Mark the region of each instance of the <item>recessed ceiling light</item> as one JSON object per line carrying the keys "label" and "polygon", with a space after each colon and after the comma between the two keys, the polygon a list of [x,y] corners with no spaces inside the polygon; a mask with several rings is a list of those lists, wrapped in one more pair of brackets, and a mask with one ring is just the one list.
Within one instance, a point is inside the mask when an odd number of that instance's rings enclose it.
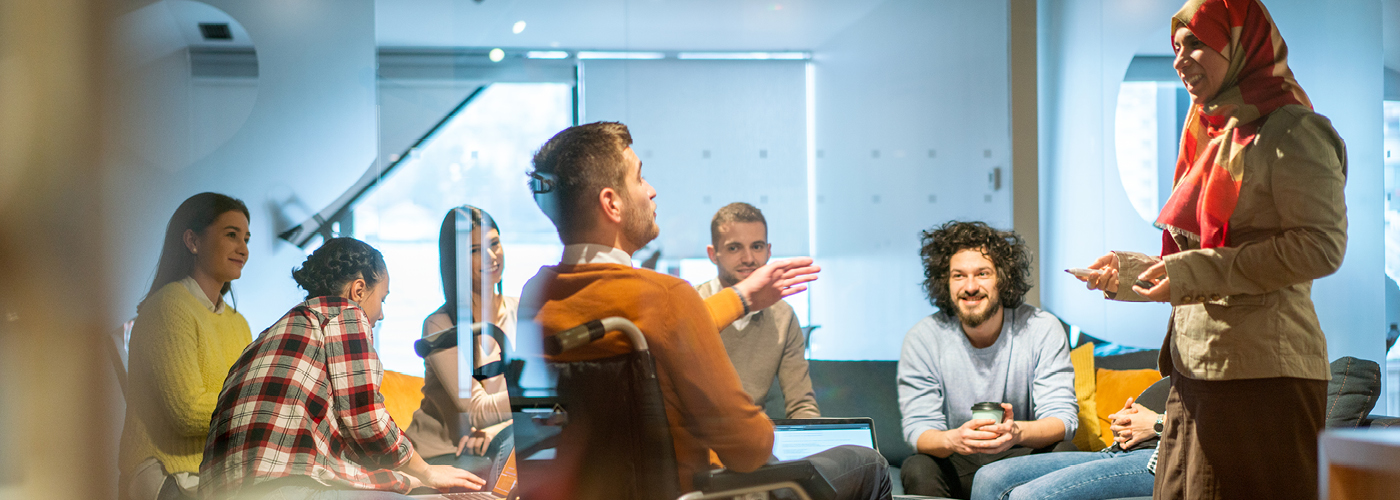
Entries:
{"label": "recessed ceiling light", "polygon": [[513,24],[512,31],[514,34],[518,34],[524,31],[526,27],[526,22],[522,20]]}
{"label": "recessed ceiling light", "polygon": [[489,59],[493,62],[500,62],[504,57],[504,51],[499,48],[492,48],[488,55]]}
{"label": "recessed ceiling light", "polygon": [[528,51],[525,56],[530,59],[565,59],[569,57],[569,53],[566,51]]}
{"label": "recessed ceiling light", "polygon": [[665,53],[661,52],[642,52],[620,51],[580,51],[575,55],[580,59],[665,59]]}

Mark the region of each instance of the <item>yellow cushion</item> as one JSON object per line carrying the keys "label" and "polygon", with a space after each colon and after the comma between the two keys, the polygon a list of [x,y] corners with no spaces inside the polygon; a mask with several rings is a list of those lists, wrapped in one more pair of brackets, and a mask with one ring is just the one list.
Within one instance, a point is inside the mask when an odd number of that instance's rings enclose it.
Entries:
{"label": "yellow cushion", "polygon": [[407,429],[411,423],[413,414],[419,407],[423,398],[422,389],[424,382],[424,378],[409,375],[389,370],[384,370],[380,388],[380,392],[384,399],[384,405],[386,410],[400,429]]}
{"label": "yellow cushion", "polygon": [[1086,344],[1072,350],[1070,356],[1075,375],[1074,386],[1079,408],[1078,427],[1072,441],[1080,451],[1098,451],[1108,446],[1101,437],[1100,426],[1095,398],[1096,392],[1096,378],[1092,344]]}
{"label": "yellow cushion", "polygon": [[1121,410],[1128,397],[1136,398],[1144,390],[1162,378],[1159,372],[1155,369],[1119,370],[1096,369],[1096,402],[1100,437],[1106,445],[1113,443],[1113,437],[1110,429],[1111,421],[1108,416]]}

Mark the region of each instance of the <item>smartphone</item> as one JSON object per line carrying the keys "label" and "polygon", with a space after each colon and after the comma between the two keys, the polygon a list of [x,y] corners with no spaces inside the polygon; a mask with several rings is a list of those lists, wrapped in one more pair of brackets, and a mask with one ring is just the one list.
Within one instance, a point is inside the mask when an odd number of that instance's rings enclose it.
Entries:
{"label": "smartphone", "polygon": [[[1092,276],[1092,274],[1098,271],[1084,268],[1071,268],[1066,270],[1064,271],[1082,279],[1087,279]],[[1140,279],[1135,281],[1135,285],[1145,289],[1149,289],[1157,285],[1155,283]]]}

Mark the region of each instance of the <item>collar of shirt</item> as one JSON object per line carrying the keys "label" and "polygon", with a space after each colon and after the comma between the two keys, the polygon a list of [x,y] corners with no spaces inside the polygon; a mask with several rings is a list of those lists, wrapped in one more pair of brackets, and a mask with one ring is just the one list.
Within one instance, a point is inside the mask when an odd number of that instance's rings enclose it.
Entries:
{"label": "collar of shirt", "polygon": [[587,243],[566,245],[560,263],[562,265],[602,264],[619,264],[633,267],[630,255],[620,249],[605,245]]}
{"label": "collar of shirt", "polygon": [[736,320],[731,325],[738,330],[744,330],[753,319],[763,311],[759,311],[754,311]]}
{"label": "collar of shirt", "polygon": [[218,315],[223,311],[225,304],[220,295],[217,303],[210,301],[208,297],[198,283],[193,277],[188,276],[179,281],[205,308]]}

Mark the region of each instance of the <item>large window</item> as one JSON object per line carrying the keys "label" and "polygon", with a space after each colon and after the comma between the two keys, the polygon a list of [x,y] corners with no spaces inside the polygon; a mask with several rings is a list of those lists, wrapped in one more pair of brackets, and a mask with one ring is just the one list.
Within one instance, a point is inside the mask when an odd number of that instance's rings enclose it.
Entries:
{"label": "large window", "polygon": [[503,83],[491,85],[419,147],[354,208],[353,235],[382,250],[391,273],[391,292],[384,304],[385,319],[379,324],[375,347],[386,369],[422,376],[423,362],[413,351],[412,343],[422,335],[422,321],[443,303],[438,266],[438,230],[447,210],[468,203],[489,212],[499,225],[506,256],[502,282],[505,295],[518,297],[524,284],[542,265],[556,264],[563,249],[552,224],[535,206],[525,180],[533,152],[554,134],[570,125],[573,114],[572,87],[561,83]]}

